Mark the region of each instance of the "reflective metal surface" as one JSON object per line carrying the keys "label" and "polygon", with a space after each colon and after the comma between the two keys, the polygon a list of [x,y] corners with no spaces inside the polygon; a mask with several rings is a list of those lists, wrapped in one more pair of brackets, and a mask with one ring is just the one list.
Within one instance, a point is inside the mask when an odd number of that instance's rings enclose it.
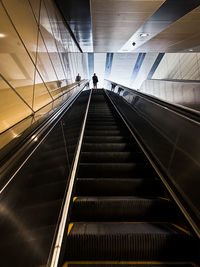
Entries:
{"label": "reflective metal surface", "polygon": [[[147,149],[150,151],[156,161],[164,172],[182,200],[185,208],[186,208],[198,226],[200,221],[200,201],[199,197],[200,191],[200,181],[199,177],[200,167],[200,157],[199,159],[200,144],[198,136],[200,135],[200,127],[199,122],[186,117],[149,99],[144,96],[140,95],[134,90],[131,91],[125,88],[121,88],[124,90],[117,90],[121,87],[116,86],[114,92],[108,91],[111,97],[129,122],[131,126],[142,141]],[[110,91],[111,86],[110,84],[109,89]]]}
{"label": "reflective metal surface", "polygon": [[66,1],[60,0],[55,0],[63,15],[70,27],[83,52],[93,52],[92,31],[92,27],[90,9],[90,1],[88,0],[70,0]]}
{"label": "reflective metal surface", "polygon": [[77,73],[80,73],[82,79],[87,78],[81,63],[84,57],[79,51],[65,24],[63,19],[56,6],[53,0],[44,0],[40,1],[30,0],[14,0],[3,0],[0,4],[0,71],[1,75],[0,86],[1,101],[0,106],[0,133],[4,131],[50,103],[54,100],[57,102],[63,98],[57,98],[63,96],[69,85],[74,83]]}
{"label": "reflective metal surface", "polygon": [[[75,103],[53,129],[22,167],[11,181],[5,188],[0,195],[0,232],[2,241],[0,245],[1,255],[1,266],[23,266],[32,267],[46,265],[57,226],[63,197],[68,185],[68,179],[82,123],[89,94],[88,90],[82,93]],[[37,144],[42,141],[36,136],[31,140]]]}
{"label": "reflective metal surface", "polygon": [[156,0],[148,1],[144,0],[138,1],[128,0],[130,1],[122,1],[100,0],[91,0],[91,6],[93,39],[94,52],[116,52],[122,48],[122,47],[127,41],[145,22],[160,6],[165,0],[154,1]]}
{"label": "reflective metal surface", "polygon": [[[200,8],[198,5],[195,9],[189,12],[182,17],[175,21],[168,27],[141,46],[137,49],[141,52],[152,52],[156,51],[161,52],[181,52],[179,51],[192,52],[194,51],[199,52],[200,50],[199,44],[200,40],[200,37],[198,29]],[[187,1],[188,5],[193,1]],[[181,3],[180,5],[176,10],[180,9]],[[197,1],[197,2],[199,6],[199,2]]]}
{"label": "reflective metal surface", "polygon": [[140,89],[138,91],[158,98],[171,103],[176,104],[187,107],[194,110],[200,111],[200,83],[196,81],[190,82],[191,81],[178,80],[180,81],[175,80],[169,81],[171,80],[159,80],[153,79],[151,80],[145,80],[142,85]]}
{"label": "reflective metal surface", "polygon": [[[172,24],[188,13],[192,10],[199,6],[200,1],[193,0],[187,1],[189,0],[166,0],[156,12],[138,29],[128,41],[120,50],[122,53],[123,49],[130,51],[149,52],[157,51],[160,52],[166,51],[166,43],[163,49],[160,44],[159,49],[153,45],[149,45],[148,42],[154,37],[158,35],[162,32]],[[134,41],[136,44],[133,48],[132,44]],[[142,33],[146,33],[146,36],[141,36]],[[171,38],[173,38],[173,34],[172,32]],[[147,46],[143,45],[147,42]],[[167,40],[170,42],[173,40]],[[147,51],[145,49],[146,46]],[[174,52],[173,50],[170,52]]]}
{"label": "reflective metal surface", "polygon": [[[77,94],[85,87],[86,81],[82,81],[81,85],[79,87],[76,83],[74,84],[63,87],[60,89],[64,92],[63,93],[62,95],[54,99],[54,100],[29,116],[27,118],[27,113],[25,120],[22,116],[22,120],[17,123],[2,133],[0,135],[0,150],[10,142],[12,141],[12,143],[16,145],[18,143],[23,139],[26,134],[26,130],[30,131],[30,126],[32,131],[35,127],[36,127],[43,121],[47,118],[65,102]],[[17,112],[20,112],[19,108],[20,109],[23,103],[22,101],[17,107],[19,111]],[[24,112],[26,112],[25,106],[24,104],[23,111]],[[4,114],[4,118],[6,119],[7,118]],[[13,120],[16,117],[12,116]],[[10,105],[7,105],[7,110],[9,106]],[[6,115],[6,111],[5,109],[5,113]]]}

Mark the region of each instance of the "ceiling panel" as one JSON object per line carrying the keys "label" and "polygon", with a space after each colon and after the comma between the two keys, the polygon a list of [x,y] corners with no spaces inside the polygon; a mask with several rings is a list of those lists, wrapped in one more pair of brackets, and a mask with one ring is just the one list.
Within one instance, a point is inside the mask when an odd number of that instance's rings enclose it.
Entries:
{"label": "ceiling panel", "polygon": [[[164,31],[174,23],[182,18],[187,14],[199,6],[200,0],[166,0],[160,8],[140,27],[119,51],[120,52],[126,51],[133,52],[143,52],[147,50],[143,49],[147,47],[153,51],[158,51],[162,52],[166,50],[159,50],[153,46],[155,44],[154,40],[150,41],[155,38],[154,37],[158,35]],[[173,35],[173,31],[171,37],[167,34],[166,42],[165,46],[167,46],[177,40],[178,36]],[[162,36],[160,43],[156,41],[156,45],[158,45],[159,49],[162,47]],[[185,35],[184,27],[179,34],[183,33]],[[132,45],[133,41],[135,44],[135,46]],[[142,36],[145,32],[146,36]]]}
{"label": "ceiling panel", "polygon": [[133,33],[139,29],[144,23],[162,4],[166,0],[91,0],[91,8],[92,24],[93,40],[94,52],[115,52],[119,50],[133,34]]}
{"label": "ceiling panel", "polygon": [[90,5],[90,1],[88,0],[55,0],[55,1],[61,12],[63,16],[69,25],[73,33],[83,52],[91,52],[93,51],[92,42],[92,29],[91,24]]}
{"label": "ceiling panel", "polygon": [[139,48],[134,51],[149,52],[155,51],[164,52],[178,52],[186,50],[187,51],[200,51],[200,34],[199,30],[200,20],[200,7],[198,7],[187,14],[172,24],[166,29]]}

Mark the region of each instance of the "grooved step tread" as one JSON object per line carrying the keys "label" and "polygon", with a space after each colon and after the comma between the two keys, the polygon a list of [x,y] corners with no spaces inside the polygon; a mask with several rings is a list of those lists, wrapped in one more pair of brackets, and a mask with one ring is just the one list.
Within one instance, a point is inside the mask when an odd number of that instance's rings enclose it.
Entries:
{"label": "grooved step tread", "polygon": [[172,202],[164,199],[156,198],[134,197],[126,196],[128,197],[115,197],[112,196],[108,197],[77,197],[73,204],[71,219],[73,221],[123,221],[146,221],[144,222],[157,221],[159,222],[163,221],[174,222],[176,215],[174,208],[173,210]]}
{"label": "grooved step tread", "polygon": [[134,223],[104,223],[106,222],[98,223],[74,223],[67,237],[67,259],[70,260],[146,260],[178,260],[176,261],[191,260],[193,249],[191,236],[180,230],[173,225],[168,223],[140,223],[142,222]]}
{"label": "grooved step tread", "polygon": [[99,130],[97,131],[102,130],[106,130],[104,131],[111,130],[120,130],[122,127],[123,129],[125,128],[119,125],[104,125],[106,126],[100,125],[86,125],[86,131],[89,130],[89,131],[94,130]]}
{"label": "grooved step tread", "polygon": [[83,152],[81,153],[80,162],[83,163],[89,163],[87,162],[93,163],[97,162],[102,163],[112,163],[116,162],[117,163],[140,162],[145,162],[145,159],[142,153],[140,152],[98,152]]}
{"label": "grooved step tread", "polygon": [[152,196],[156,195],[161,197],[163,193],[163,188],[162,188],[159,180],[142,178],[136,178],[132,179],[128,178],[91,178],[77,178],[76,195],[83,196],[110,196],[108,195],[117,196],[131,196],[135,195],[136,196],[140,195],[147,196]]}
{"label": "grooved step tread", "polygon": [[198,267],[198,265],[194,263],[180,262],[155,262],[151,261],[145,262],[137,262],[139,261],[131,262],[111,262],[113,261],[107,262],[101,262],[103,261],[95,262],[85,262],[79,261],[81,262],[77,262],[73,261],[75,262],[67,262],[62,266],[65,267],[92,267],[90,266],[99,267],[117,267],[115,266],[124,267],[136,267],[134,266],[143,267],[148,267],[146,266],[153,267]]}
{"label": "grooved step tread", "polygon": [[88,136],[92,135],[93,136],[97,135],[98,136],[102,135],[105,136],[103,135],[108,136],[115,136],[120,135],[124,133],[125,133],[126,135],[127,131],[123,129],[121,130],[111,130],[113,129],[109,130],[110,129],[104,130],[87,130],[86,128],[85,133]]}
{"label": "grooved step tread", "polygon": [[103,151],[111,152],[115,151],[120,152],[124,151],[128,152],[139,151],[139,149],[137,145],[133,143],[122,142],[120,143],[88,143],[84,142],[82,146],[82,151],[85,152],[94,151],[98,152]]}
{"label": "grooved step tread", "polygon": [[80,163],[79,166],[78,175],[76,176],[86,178],[91,177],[96,178],[94,177],[99,177],[103,178],[104,177],[108,177],[113,178],[111,177],[122,178],[126,178],[141,177],[139,178],[147,177],[151,177],[155,175],[152,169],[148,164],[142,163],[89,163],[91,164],[85,163]]}

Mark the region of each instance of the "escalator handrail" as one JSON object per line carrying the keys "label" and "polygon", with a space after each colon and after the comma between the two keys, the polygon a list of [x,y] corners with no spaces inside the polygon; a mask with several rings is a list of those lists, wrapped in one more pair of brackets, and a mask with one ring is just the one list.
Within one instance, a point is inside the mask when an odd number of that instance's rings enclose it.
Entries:
{"label": "escalator handrail", "polygon": [[[51,131],[57,123],[65,113],[72,105],[77,98],[86,86],[89,80],[87,80],[80,91],[75,95],[71,97],[64,103],[44,121],[39,125],[18,144],[16,149],[9,150],[5,157],[1,160],[0,165],[0,195],[7,186],[13,179],[18,172],[24,165],[30,157]],[[20,161],[21,157],[23,159],[21,163]],[[39,140],[37,143],[35,141],[36,139]]]}
{"label": "escalator handrail", "polygon": [[74,159],[73,165],[71,170],[71,174],[69,178],[69,185],[63,202],[64,202],[61,218],[58,229],[56,238],[56,242],[55,242],[52,255],[50,264],[48,265],[51,267],[57,267],[59,262],[61,247],[65,231],[66,224],[68,216],[70,203],[71,201],[74,184],[80,155],[83,138],[85,130],[86,122],[88,114],[89,107],[92,93],[92,89],[91,89],[84,117],[83,123],[81,128],[81,132],[79,138],[75,156]]}
{"label": "escalator handrail", "polygon": [[140,92],[134,89],[129,88],[123,85],[117,83],[113,81],[105,79],[106,81],[112,83],[110,84],[115,84],[115,85],[128,91],[132,94],[135,94],[147,100],[159,105],[172,111],[186,118],[196,122],[200,122],[200,111],[195,110],[181,105],[169,102],[165,100],[162,100],[154,96],[146,94],[142,92]]}

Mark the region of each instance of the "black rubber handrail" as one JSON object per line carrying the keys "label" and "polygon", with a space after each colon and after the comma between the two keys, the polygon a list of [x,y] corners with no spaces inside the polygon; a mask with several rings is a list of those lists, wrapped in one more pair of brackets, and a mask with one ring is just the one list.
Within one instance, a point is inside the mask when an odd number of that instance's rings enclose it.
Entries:
{"label": "black rubber handrail", "polygon": [[200,112],[196,110],[191,109],[180,105],[171,103],[149,95],[141,92],[139,92],[134,89],[129,88],[123,85],[116,83],[116,82],[105,79],[106,81],[111,83],[112,84],[130,92],[131,94],[135,94],[141,97],[151,101],[162,106],[163,106],[180,114],[195,121],[200,122]]}

